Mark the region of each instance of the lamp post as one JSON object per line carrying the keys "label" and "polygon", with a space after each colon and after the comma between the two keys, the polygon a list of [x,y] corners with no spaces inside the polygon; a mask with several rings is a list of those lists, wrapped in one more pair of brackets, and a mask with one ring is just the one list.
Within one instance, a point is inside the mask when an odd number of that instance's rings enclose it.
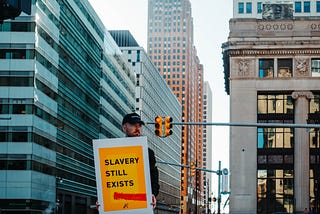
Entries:
{"label": "lamp post", "polygon": [[220,211],[221,195],[221,183],[220,185],[221,181],[221,173],[222,175],[221,170],[221,161],[219,161],[218,172],[217,171],[218,179],[218,214],[222,213]]}

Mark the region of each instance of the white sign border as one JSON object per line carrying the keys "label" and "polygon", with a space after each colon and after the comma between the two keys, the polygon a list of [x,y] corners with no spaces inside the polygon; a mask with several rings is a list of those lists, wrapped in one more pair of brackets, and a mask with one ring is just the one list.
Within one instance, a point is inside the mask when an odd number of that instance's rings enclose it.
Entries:
{"label": "white sign border", "polygon": [[[100,205],[99,210],[99,214],[124,214],[128,213],[133,214],[148,214],[153,213],[152,200],[152,193],[151,189],[149,163],[148,150],[147,139],[146,135],[141,137],[131,137],[121,138],[99,139],[93,140],[93,147],[95,167],[96,180],[98,201]],[[143,151],[144,163],[144,167],[145,175],[145,179],[147,199],[147,204],[148,204],[147,208],[141,209],[136,209],[116,211],[105,212],[103,211],[104,203],[102,195],[101,173],[100,164],[99,149],[102,148],[125,147],[129,146],[142,146]]]}

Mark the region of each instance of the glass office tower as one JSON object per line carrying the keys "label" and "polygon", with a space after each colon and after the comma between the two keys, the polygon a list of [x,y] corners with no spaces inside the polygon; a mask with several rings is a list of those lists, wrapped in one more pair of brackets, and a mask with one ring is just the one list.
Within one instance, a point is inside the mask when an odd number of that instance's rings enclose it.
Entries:
{"label": "glass office tower", "polygon": [[96,202],[96,188],[92,147],[92,139],[116,137],[122,137],[121,126],[122,115],[133,111],[135,106],[134,90],[135,76],[124,60],[119,49],[88,2],[84,0],[75,1],[71,0],[44,1],[38,0],[32,2],[32,12],[30,16],[23,14],[14,20],[5,20],[0,29],[0,211],[7,213],[86,213],[94,212],[89,207]]}

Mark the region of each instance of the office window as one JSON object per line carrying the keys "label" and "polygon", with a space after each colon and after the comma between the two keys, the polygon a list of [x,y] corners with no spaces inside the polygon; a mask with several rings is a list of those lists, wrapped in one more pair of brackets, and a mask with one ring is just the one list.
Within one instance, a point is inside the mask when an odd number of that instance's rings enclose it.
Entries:
{"label": "office window", "polygon": [[302,8],[300,0],[299,2],[295,2],[295,12],[297,13],[301,13],[302,12]]}
{"label": "office window", "polygon": [[246,5],[246,13],[250,14],[251,12],[252,14],[252,3],[251,2],[247,2]]}
{"label": "office window", "polygon": [[304,12],[306,13],[310,13],[310,1],[305,1],[304,4]]}
{"label": "office window", "polygon": [[292,75],[292,59],[278,59],[278,77],[291,77]]}
{"label": "office window", "polygon": [[257,107],[258,111],[258,115],[265,115],[286,114],[293,114],[293,99],[290,95],[280,94],[262,94],[258,95],[258,105]]}
{"label": "office window", "polygon": [[269,77],[269,78],[274,76],[274,60],[272,59],[259,59],[259,78],[264,78]]}
{"label": "office window", "polygon": [[317,1],[316,4],[316,12],[320,12],[320,1]]}
{"label": "office window", "polygon": [[[259,128],[258,131],[258,148],[266,148],[270,149],[275,148],[293,148],[293,128]],[[284,158],[285,159],[288,157]]]}
{"label": "office window", "polygon": [[243,14],[244,12],[244,3],[243,2],[239,2],[238,5],[238,12],[239,14]]}
{"label": "office window", "polygon": [[257,2],[257,13],[262,13],[262,2]]}
{"label": "office window", "polygon": [[320,77],[320,59],[312,59],[311,62],[311,68],[312,76],[316,77]]}

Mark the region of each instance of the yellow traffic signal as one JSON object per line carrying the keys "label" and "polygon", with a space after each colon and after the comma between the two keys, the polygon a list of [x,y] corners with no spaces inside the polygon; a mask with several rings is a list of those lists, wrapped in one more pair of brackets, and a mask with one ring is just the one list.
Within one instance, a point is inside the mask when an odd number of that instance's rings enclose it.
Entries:
{"label": "yellow traffic signal", "polygon": [[156,116],[155,119],[155,132],[156,136],[162,137],[162,117],[160,116]]}
{"label": "yellow traffic signal", "polygon": [[167,116],[165,117],[164,126],[164,134],[166,137],[172,135],[172,131],[171,128],[172,130],[172,125],[171,123],[173,119],[172,118],[172,117]]}
{"label": "yellow traffic signal", "polygon": [[196,167],[194,162],[190,162],[190,164],[191,176],[195,176],[196,174]]}

